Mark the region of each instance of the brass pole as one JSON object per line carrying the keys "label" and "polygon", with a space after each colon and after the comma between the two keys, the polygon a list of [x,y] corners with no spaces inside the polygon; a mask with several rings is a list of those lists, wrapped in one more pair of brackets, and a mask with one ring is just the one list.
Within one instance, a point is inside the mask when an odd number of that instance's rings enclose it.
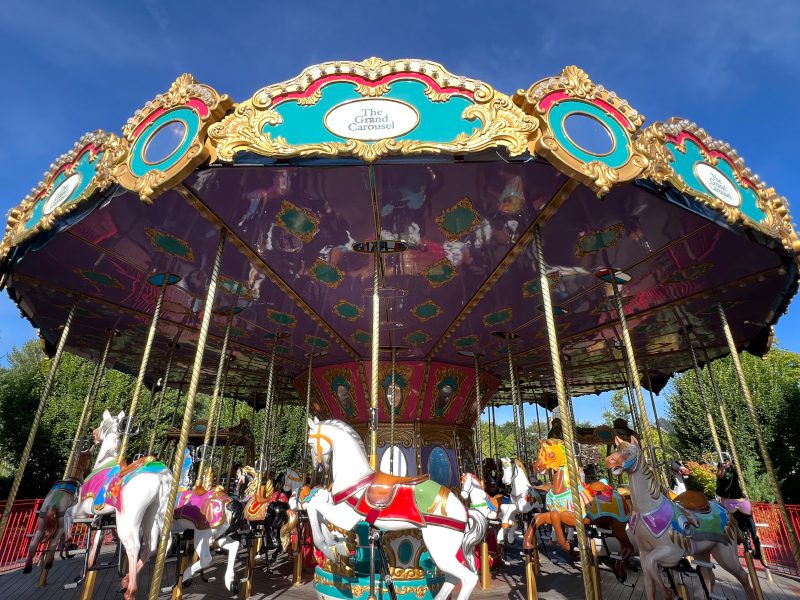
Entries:
{"label": "brass pole", "polygon": [[[174,506],[183,465],[183,456],[188,440],[194,406],[200,381],[202,363],[210,325],[218,279],[227,233],[224,228],[220,234],[209,282],[191,375],[180,433],[173,460],[172,483],[166,506],[170,508]],[[164,519],[148,596],[149,600],[158,600],[173,518],[173,510],[168,508],[165,512]]]}
{"label": "brass pole", "polygon": [[257,474],[257,484],[256,489],[258,489],[263,481],[263,473],[265,466],[265,456],[267,449],[268,423],[273,400],[273,390],[275,363],[276,348],[279,337],[276,331],[270,355],[268,371],[267,393],[264,410],[264,422],[262,428],[262,435]]}
{"label": "brass pole", "polygon": [[126,453],[131,429],[135,415],[144,381],[149,359],[156,333],[162,305],[163,301],[170,278],[169,274],[164,273],[162,283],[156,303],[147,336],[143,354],[127,417],[127,422],[121,443],[117,459],[118,464],[122,462]]}
{"label": "brass pole", "polygon": [[220,401],[220,391],[223,377],[227,370],[228,356],[228,345],[235,311],[234,307],[228,307],[228,313],[222,347],[220,356],[211,400],[209,410],[208,422],[204,435],[203,443],[204,451],[197,470],[197,478],[200,479],[204,476],[204,468],[208,459],[213,457],[205,457],[208,451],[208,447],[211,440],[212,430],[217,419],[217,415],[218,405]]}
{"label": "brass pole", "polygon": [[550,354],[558,403],[562,417],[562,425],[563,439],[567,457],[567,468],[570,481],[570,488],[575,519],[575,528],[578,541],[584,590],[587,600],[595,600],[596,596],[591,569],[596,568],[591,562],[591,556],[588,546],[588,540],[583,521],[584,510],[579,489],[579,472],[575,454],[573,425],[569,417],[570,411],[565,390],[552,302],[550,294],[550,283],[546,272],[540,228],[536,226],[534,232],[535,250],[544,310]]}
{"label": "brass pole", "polygon": [[524,402],[521,397],[521,390],[520,393],[519,403],[520,425],[523,455],[526,468],[530,468],[529,459],[529,453],[526,430],[524,408]]}
{"label": "brass pole", "polygon": [[396,390],[395,386],[396,368],[396,349],[392,343],[391,352],[391,371],[390,388],[392,392],[390,406],[389,405],[390,417],[390,442],[389,447],[390,457],[390,473],[394,475],[394,444],[395,422],[395,412]]}
{"label": "brass pole", "polygon": [[370,430],[370,467],[374,470],[378,469],[377,450],[378,408],[379,396],[379,348],[380,326],[380,299],[379,295],[380,275],[380,264],[379,241],[376,241],[374,260],[373,295],[372,334],[371,357],[371,387],[369,424]]}
{"label": "brass pole", "polygon": [[651,427],[645,406],[633,346],[628,328],[624,307],[620,293],[615,270],[609,268],[611,285],[620,326],[623,345],[626,357],[626,361],[641,421],[642,434],[651,454],[651,460],[655,459],[654,445]]}
{"label": "brass pole", "polygon": [[[231,362],[235,357],[228,355],[225,360],[225,367],[219,395],[218,407],[215,422],[209,461],[209,466],[214,473],[214,459],[218,438],[218,433],[221,426],[224,407],[224,400],[227,389],[227,385],[228,375],[231,364]],[[221,458],[218,471],[220,476],[224,461]]]}
{"label": "brass pole", "polygon": [[40,398],[39,404],[35,413],[30,432],[16,471],[15,477],[8,495],[0,522],[0,539],[2,539],[25,469],[27,465],[46,404],[54,383],[56,375],[77,308],[77,302],[74,302],[71,308],[58,342],[55,354],[54,354],[46,382]]}
{"label": "brass pole", "polygon": [[718,461],[721,461],[721,446],[718,434],[711,411],[710,407],[707,401],[701,372],[697,360],[688,330],[684,329],[684,333],[691,357],[701,401],[705,409],[707,419],[712,437],[713,443],[717,453]]}
{"label": "brass pole", "polygon": [[153,422],[151,434],[146,453],[147,457],[151,455],[154,447],[157,429],[160,419],[164,400],[173,362],[174,354],[179,345],[176,340],[170,343],[170,350],[163,378],[162,388],[159,393],[159,400],[157,406],[156,414]]}
{"label": "brass pole", "polygon": [[[537,426],[537,440],[541,440],[542,436],[541,429],[540,417],[539,408],[539,404],[535,403],[536,414]],[[543,393],[542,396],[546,403],[545,395]]]}
{"label": "brass pole", "polygon": [[720,413],[721,419],[727,442],[736,470],[738,482],[745,497],[749,499],[745,480],[739,457],[727,416],[727,412],[711,366],[707,350],[703,344],[703,350],[710,381],[713,395]]}
{"label": "brass pole", "polygon": [[656,428],[659,440],[660,447],[662,454],[662,461],[665,468],[669,461],[668,461],[666,449],[663,439],[662,431],[659,422],[659,418],[652,388],[653,388],[648,369],[645,369],[645,374],[647,381],[649,395],[656,425]]}
{"label": "brass pole", "polygon": [[507,350],[507,357],[511,390],[513,411],[513,417],[515,437],[515,446],[516,456],[522,458],[519,428],[518,421],[518,391],[516,383],[516,378],[512,356],[511,341],[512,337],[511,332],[506,332]]}
{"label": "brass pole", "polygon": [[483,469],[483,450],[482,441],[481,404],[482,398],[480,384],[480,379],[479,356],[477,352],[473,352],[475,376],[476,415],[477,435],[477,440],[476,447],[478,463],[478,476],[482,485],[484,484]]}
{"label": "brass pole", "polygon": [[87,394],[79,421],[71,447],[66,467],[64,472],[63,479],[67,478],[74,467],[77,457],[76,455],[84,435],[85,429],[91,418],[94,404],[99,388],[102,379],[104,368],[113,339],[117,332],[113,329],[108,329],[108,337],[99,361],[95,369],[88,393]]}
{"label": "brass pole", "polygon": [[734,341],[723,307],[719,304],[717,306],[720,319],[732,358],[753,425],[760,452],[783,518],[793,555],[796,564],[800,569],[800,544],[792,521],[787,511],[785,504],[769,453],[763,438],[761,428],[755,408]]}
{"label": "brass pole", "polygon": [[278,425],[280,422],[285,404],[285,402],[278,403],[273,400],[273,416],[270,420],[271,422],[269,440],[269,444],[270,451],[267,457],[268,474],[270,472],[271,474],[275,456],[276,436],[278,432]]}
{"label": "brass pole", "polygon": [[[310,414],[310,410],[313,378],[313,365],[314,353],[313,348],[309,352],[308,374],[307,383],[306,398],[304,418],[302,422],[305,429]],[[303,443],[302,464],[302,474],[304,481],[307,475],[307,467],[308,443]]]}

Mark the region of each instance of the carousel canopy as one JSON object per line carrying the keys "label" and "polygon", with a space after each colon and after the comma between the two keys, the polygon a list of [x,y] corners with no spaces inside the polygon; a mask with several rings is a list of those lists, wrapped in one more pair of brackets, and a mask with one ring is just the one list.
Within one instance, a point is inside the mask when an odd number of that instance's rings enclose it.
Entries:
{"label": "carousel canopy", "polygon": [[229,372],[227,390],[244,398],[264,393],[269,352],[275,342],[284,398],[303,391],[309,353],[314,351],[314,379],[318,398],[338,404],[336,374],[345,379],[357,413],[367,415],[374,255],[365,241],[401,240],[406,251],[381,254],[381,346],[402,347],[397,364],[408,368],[410,405],[428,402],[448,375],[465,403],[472,380],[473,353],[478,353],[490,395],[508,372],[508,343],[529,401],[547,396],[553,385],[533,238],[536,227],[541,230],[565,372],[574,396],[621,387],[626,381],[619,325],[608,277],[617,276],[639,366],[658,389],[672,373],[692,367],[684,332],[690,330],[702,362],[728,353],[715,308],[719,302],[726,311],[738,346],[760,355],[767,350],[770,330],[797,289],[799,240],[792,228],[785,200],[749,171],[733,149],[681,118],[644,125],[644,116],[574,66],[508,96],[479,81],[451,74],[438,64],[417,60],[373,60],[333,62],[311,67],[292,80],[262,88],[239,105],[186,74],[132,116],[119,135],[97,131],[86,135],[52,165],[41,183],[10,213],[0,252],[3,284],[26,318],[53,344],[74,301],[78,307],[66,348],[80,355],[97,357],[111,327],[121,332],[111,352],[115,368],[136,373],[161,283],[169,279],[150,365],[162,371],[172,342],[178,342],[170,384],[185,379],[194,356],[202,307],[221,230],[227,235],[202,386],[212,386],[227,319],[232,318],[230,347],[237,356]]}

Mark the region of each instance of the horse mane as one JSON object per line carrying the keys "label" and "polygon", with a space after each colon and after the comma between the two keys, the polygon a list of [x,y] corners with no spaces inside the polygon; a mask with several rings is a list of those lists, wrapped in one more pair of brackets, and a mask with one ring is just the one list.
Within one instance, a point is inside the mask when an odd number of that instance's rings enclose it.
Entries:
{"label": "horse mane", "polygon": [[517,459],[516,457],[515,462],[517,466],[522,472],[526,479],[529,479],[526,467],[525,466],[518,458]]}
{"label": "horse mane", "polygon": [[332,419],[321,422],[320,425],[330,425],[348,434],[359,446],[364,454],[367,454],[365,445],[360,435],[349,425],[343,421],[336,419]]}

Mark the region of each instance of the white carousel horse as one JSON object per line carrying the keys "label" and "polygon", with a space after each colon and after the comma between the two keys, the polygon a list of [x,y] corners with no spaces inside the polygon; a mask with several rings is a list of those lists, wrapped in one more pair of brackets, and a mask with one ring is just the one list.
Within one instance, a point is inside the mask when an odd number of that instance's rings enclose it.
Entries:
{"label": "white carousel horse", "polygon": [[[102,423],[93,433],[94,441],[101,445],[94,468],[81,488],[79,502],[65,513],[64,525],[68,531],[74,519],[116,514],[116,526],[117,534],[127,553],[129,573],[122,579],[125,600],[134,600],[138,587],[138,573],[151,554],[156,551],[167,506],[172,477],[166,466],[150,457],[145,457],[121,468],[117,461],[122,435],[120,424],[124,417],[124,411],[114,417],[105,409]],[[87,551],[93,556],[93,550],[100,541],[101,531],[97,531]]]}
{"label": "white carousel horse", "polygon": [[498,513],[498,506],[495,499],[487,494],[479,478],[475,475],[471,473],[464,473],[461,478],[461,497],[470,502],[469,510],[475,510],[482,513],[488,520],[492,520],[497,519]]}
{"label": "white carousel horse", "polygon": [[502,480],[505,485],[511,486],[510,497],[511,502],[500,506],[501,527],[497,535],[497,545],[504,545],[513,543],[518,529],[516,516],[518,512],[523,515],[532,510],[534,506],[531,500],[531,495],[535,493],[528,478],[524,467],[518,459],[512,460],[503,456],[501,460],[502,470]]}
{"label": "white carousel horse", "polygon": [[457,556],[459,548],[467,561],[471,559],[474,568],[474,548],[486,533],[486,520],[480,512],[466,510],[457,496],[448,489],[425,476],[404,478],[374,471],[370,468],[363,442],[353,428],[339,420],[321,421],[308,419],[310,445],[315,468],[320,463],[329,467],[332,481],[330,494],[326,494],[321,490],[313,494],[307,505],[309,520],[315,545],[333,562],[346,550],[341,543],[331,544],[331,534],[325,535],[320,519],[349,532],[362,520],[383,531],[419,530],[430,555],[437,567],[445,576],[445,581],[434,600],[445,600],[458,582],[462,584],[456,600],[467,600],[478,581],[477,573],[462,565]]}
{"label": "white carousel horse", "polygon": [[39,544],[43,542],[47,544],[43,556],[45,569],[50,569],[54,560],[54,556],[58,542],[63,540],[65,545],[70,532],[64,528],[64,518],[66,511],[78,501],[80,486],[84,479],[90,471],[91,465],[91,449],[79,453],[76,459],[75,464],[65,479],[55,483],[45,498],[39,510],[37,528],[29,544],[23,573],[30,573],[32,569],[32,562]]}
{"label": "white carousel horse", "polygon": [[[708,563],[711,553],[719,565],[738,580],[750,600],[755,600],[755,594],[738,559],[736,523],[726,509],[716,502],[710,501],[700,492],[688,491],[672,500],[662,493],[655,472],[642,458],[641,450],[635,436],[629,444],[617,437],[615,441],[618,450],[606,458],[605,464],[618,476],[627,471],[632,504],[632,514],[629,524],[639,550],[648,600],[654,600],[657,586],[668,599],[673,595],[661,576],[661,569],[675,568],[684,556],[689,555]],[[699,567],[709,592],[713,592],[715,577],[711,568]]]}
{"label": "white carousel horse", "polygon": [[[244,506],[239,500],[230,498],[221,486],[212,487],[209,481],[210,467],[205,474],[207,481],[203,482],[198,478],[198,485],[191,487],[181,487],[177,493],[171,530],[176,535],[188,530],[193,530],[194,551],[199,559],[186,568],[182,576],[182,587],[189,587],[193,576],[211,564],[213,558],[210,551],[212,543],[228,553],[224,582],[226,589],[234,594],[238,594],[239,584],[234,575],[236,557],[240,544],[238,532],[244,522]],[[184,456],[183,473],[182,480],[184,480],[192,464],[191,454],[187,451]]]}
{"label": "white carousel horse", "polygon": [[688,490],[684,479],[690,474],[689,470],[683,465],[682,461],[674,460],[670,463],[670,467],[673,480],[673,485],[671,490],[676,496]]}

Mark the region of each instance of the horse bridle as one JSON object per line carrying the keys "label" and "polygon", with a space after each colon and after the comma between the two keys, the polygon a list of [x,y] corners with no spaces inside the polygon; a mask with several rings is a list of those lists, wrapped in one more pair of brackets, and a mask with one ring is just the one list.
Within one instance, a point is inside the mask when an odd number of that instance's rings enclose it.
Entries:
{"label": "horse bridle", "polygon": [[321,427],[318,426],[315,432],[309,435],[309,440],[315,440],[316,446],[317,460],[317,464],[321,464],[322,462],[323,449],[322,444],[322,440],[327,441],[332,450],[333,442],[331,438],[321,433]]}

